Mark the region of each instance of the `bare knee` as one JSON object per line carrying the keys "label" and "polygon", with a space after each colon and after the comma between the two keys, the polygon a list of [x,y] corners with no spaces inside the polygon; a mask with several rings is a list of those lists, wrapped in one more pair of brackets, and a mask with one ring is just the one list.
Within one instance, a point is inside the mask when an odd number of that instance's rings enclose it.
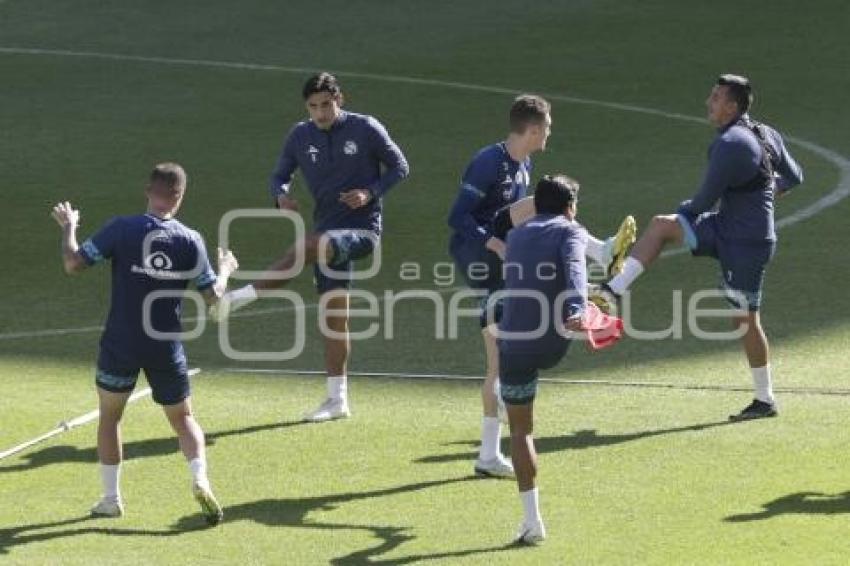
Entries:
{"label": "bare knee", "polygon": [[510,434],[513,441],[522,441],[533,434],[533,421],[530,410],[529,405],[516,405],[506,404],[509,422]]}
{"label": "bare knee", "polygon": [[330,239],[321,234],[313,233],[306,236],[303,241],[303,246],[306,263],[313,263],[317,261],[321,261],[326,264],[333,260],[333,248],[330,243]]}
{"label": "bare knee", "polygon": [[652,233],[659,235],[666,240],[675,239],[679,234],[681,229],[676,216],[672,215],[655,215],[652,219],[648,230]]}
{"label": "bare knee", "polygon": [[178,404],[164,407],[164,410],[167,418],[173,429],[178,432],[187,430],[189,424],[194,418],[192,407],[186,400]]}

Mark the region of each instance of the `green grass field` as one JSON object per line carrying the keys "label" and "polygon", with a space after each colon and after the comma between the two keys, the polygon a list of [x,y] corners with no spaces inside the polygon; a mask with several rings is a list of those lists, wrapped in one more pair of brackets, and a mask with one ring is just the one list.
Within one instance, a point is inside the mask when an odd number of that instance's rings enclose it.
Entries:
{"label": "green grass field", "polygon": [[[806,172],[806,184],[778,205],[777,217],[792,220],[780,233],[779,251],[768,272],[763,319],[769,335],[782,416],[769,421],[727,425],[726,417],[749,401],[749,375],[738,343],[697,341],[686,328],[682,340],[625,340],[609,352],[592,355],[579,348],[547,376],[536,406],[542,509],[550,536],[541,548],[507,547],[521,513],[514,483],[470,477],[481,423],[476,381],[362,377],[352,379],[353,420],[320,425],[296,422],[323,395],[324,379],[292,373],[322,367],[314,307],[305,310],[309,334],[305,354],[286,363],[245,363],[222,355],[214,327],[188,346],[191,364],[204,370],[195,383],[195,406],[208,436],[211,479],[225,507],[225,524],[207,530],[190,496],[186,467],[160,410],[146,398],[130,408],[123,428],[127,458],[122,481],[129,514],[121,520],[90,520],[85,514],[100,492],[92,424],[0,461],[0,562],[17,564],[166,563],[320,563],[701,564],[846,564],[850,510],[850,360],[850,305],[842,284],[850,275],[847,252],[850,179],[850,117],[843,108],[850,85],[849,6],[840,0],[712,2],[586,0],[519,5],[501,0],[486,2],[205,2],[0,0],[0,220],[7,266],[0,280],[0,451],[95,407],[92,379],[100,325],[108,308],[109,270],[101,268],[72,280],[60,273],[57,229],[47,213],[56,200],[71,200],[83,212],[83,237],[113,215],[141,211],[145,176],[154,162],[175,159],[189,171],[190,187],[181,217],[214,241],[219,219],[228,209],[269,206],[265,183],[287,128],[303,116],[299,88],[311,69],[338,71],[352,109],[381,117],[412,163],[412,177],[389,193],[381,273],[360,286],[371,291],[440,290],[431,269],[448,258],[446,217],[464,167],[475,150],[504,136],[506,110],[515,91],[541,92],[552,98],[554,125],[549,151],[535,158],[535,174],[562,170],[582,180],[581,220],[596,233],[609,233],[631,212],[642,227],[654,213],[669,211],[696,189],[712,132],[700,119],[713,76],[730,70],[748,74],[758,90],[753,115],[779,127]],[[354,344],[352,371],[481,375],[483,359],[476,320],[463,319],[458,340],[436,340],[434,310],[424,302],[406,301],[394,310],[395,335]],[[659,261],[634,289],[634,321],[639,329],[663,329],[671,323],[671,288],[688,294],[716,283],[716,266],[680,255]],[[233,346],[250,351],[289,347],[294,314],[260,304],[232,322]],[[269,221],[239,224],[232,243],[245,269],[261,269],[291,241],[287,228]],[[419,282],[400,278],[401,264],[415,260],[424,267]],[[314,305],[310,276],[290,286]],[[563,383],[603,379],[605,384]],[[299,185],[302,207],[310,199]]]}

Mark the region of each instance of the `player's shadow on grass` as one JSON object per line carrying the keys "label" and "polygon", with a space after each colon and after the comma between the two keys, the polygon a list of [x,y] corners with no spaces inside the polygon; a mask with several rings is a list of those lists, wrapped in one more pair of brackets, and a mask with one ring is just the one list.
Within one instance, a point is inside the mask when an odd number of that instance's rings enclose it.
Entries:
{"label": "player's shadow on grass", "polygon": [[[623,434],[599,435],[595,429],[588,429],[580,430],[568,435],[535,438],[535,445],[537,452],[541,454],[566,450],[575,450],[613,445],[663,435],[697,431],[734,424],[732,421],[725,420],[679,427],[652,430]],[[474,452],[459,453],[453,453],[427,456],[414,460],[418,463],[441,463],[455,461],[465,461],[473,459],[478,455]],[[477,440],[466,440],[448,443],[452,445],[477,446],[481,443]]]}
{"label": "player's shadow on grass", "polygon": [[762,505],[763,510],[757,513],[733,515],[725,518],[725,522],[746,522],[767,519],[781,515],[792,514],[822,514],[826,515],[841,514],[850,514],[850,491],[836,494],[827,494],[819,492],[800,492],[781,497]]}
{"label": "player's shadow on grass", "polygon": [[[58,521],[15,526],[10,528],[0,528],[0,556],[8,554],[13,547],[28,544],[47,541],[55,539],[91,534],[102,534],[112,536],[135,536],[156,537],[181,535],[186,532],[200,529],[200,527],[191,525],[181,529],[172,528],[168,530],[155,531],[151,530],[117,528],[94,525],[115,521],[111,519],[101,519],[87,515]],[[76,528],[58,530],[52,530],[58,527],[72,526]]]}
{"label": "player's shadow on grass", "polygon": [[[80,448],[68,445],[57,445],[46,447],[20,456],[25,462],[10,466],[0,466],[0,474],[4,473],[30,470],[57,463],[95,463],[98,459],[95,447]],[[125,460],[166,455],[179,453],[179,448],[176,436],[165,437],[131,442],[124,444],[124,456]],[[207,445],[212,446],[219,439],[228,437],[286,428],[306,424],[302,421],[287,421],[256,425],[230,430],[206,433]]]}
{"label": "player's shadow on grass", "polygon": [[[343,493],[319,496],[298,498],[266,499],[225,507],[225,522],[250,521],[269,527],[291,527],[334,531],[361,531],[369,533],[377,540],[379,544],[330,560],[334,564],[391,563],[396,564],[441,557],[462,556],[483,552],[490,552],[508,548],[504,546],[470,550],[431,556],[425,555],[382,561],[373,560],[416,538],[409,532],[410,528],[402,526],[362,524],[315,520],[309,516],[314,512],[331,511],[348,502],[389,497],[464,482],[477,480],[474,475],[454,478],[426,481],[369,491]],[[202,526],[202,517],[195,514],[183,518],[174,526],[180,531]]]}

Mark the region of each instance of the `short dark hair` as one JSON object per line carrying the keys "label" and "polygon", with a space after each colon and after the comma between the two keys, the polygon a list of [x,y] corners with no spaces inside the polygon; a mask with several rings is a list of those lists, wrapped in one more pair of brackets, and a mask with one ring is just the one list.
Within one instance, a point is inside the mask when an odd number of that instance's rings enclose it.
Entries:
{"label": "short dark hair", "polygon": [[527,94],[522,94],[515,99],[510,110],[509,117],[510,131],[516,133],[523,133],[530,124],[538,125],[544,123],[546,116],[550,113],[551,107],[550,103],[543,98],[537,95]]}
{"label": "short dark hair", "polygon": [[182,166],[173,162],[166,162],[155,165],[150,175],[150,183],[160,183],[167,187],[174,195],[182,195],[185,191],[187,183],[187,176]]}
{"label": "short dark hair", "polygon": [[313,94],[321,92],[327,92],[335,97],[341,95],[341,88],[336,77],[328,72],[322,72],[312,76],[305,82],[302,91],[303,99],[306,100]]}
{"label": "short dark hair", "polygon": [[729,98],[736,103],[741,114],[746,113],[749,109],[753,102],[754,98],[751,85],[749,79],[741,75],[729,74],[724,74],[719,76],[716,83],[717,85],[726,87]]}
{"label": "short dark hair", "polygon": [[577,181],[563,174],[557,174],[555,175],[545,175],[536,185],[534,196],[534,202],[537,214],[562,214],[569,205],[577,202],[580,185]]}

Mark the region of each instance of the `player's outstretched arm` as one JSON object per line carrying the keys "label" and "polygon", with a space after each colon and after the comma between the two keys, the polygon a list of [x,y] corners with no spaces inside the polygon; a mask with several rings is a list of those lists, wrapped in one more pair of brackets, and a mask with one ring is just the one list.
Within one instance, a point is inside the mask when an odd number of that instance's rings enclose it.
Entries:
{"label": "player's outstretched arm", "polygon": [[68,201],[56,204],[53,208],[51,214],[62,230],[61,245],[63,268],[67,274],[72,275],[80,272],[88,266],[85,261],[78,251],[79,247],[77,242],[76,233],[80,215],[79,210],[75,210]]}

